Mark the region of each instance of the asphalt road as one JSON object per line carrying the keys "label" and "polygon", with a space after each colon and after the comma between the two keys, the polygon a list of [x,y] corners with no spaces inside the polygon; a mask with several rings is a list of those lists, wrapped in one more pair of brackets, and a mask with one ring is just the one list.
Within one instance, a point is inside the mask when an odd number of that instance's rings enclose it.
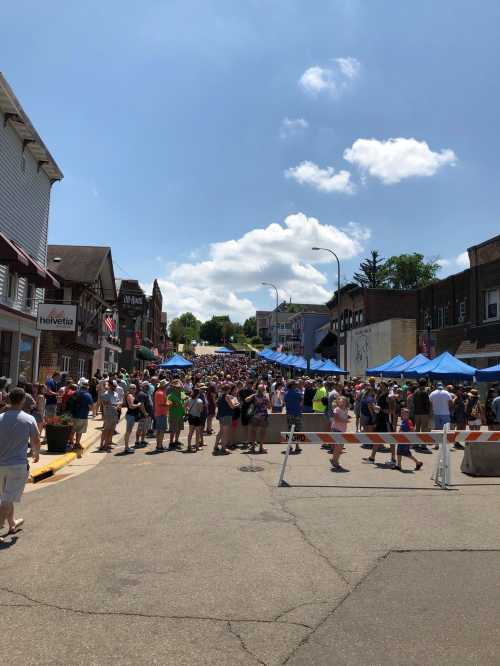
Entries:
{"label": "asphalt road", "polygon": [[436,490],[429,479],[433,456],[426,456],[422,472],[405,474],[361,463],[362,451],[355,445],[344,458],[349,474],[331,474],[325,453],[315,447],[291,459],[290,488],[276,488],[282,448],[274,446],[267,456],[255,457],[260,473],[241,472],[239,468],[250,463],[247,454],[213,458],[207,450],[197,454],[140,452],[128,457],[109,455],[89,471],[29,493],[23,501],[24,531],[0,552],[0,626],[4,664],[49,664],[286,665],[359,664],[498,664],[500,603],[498,581],[500,576],[499,479],[471,480],[458,474],[459,453],[454,455],[456,490]]}

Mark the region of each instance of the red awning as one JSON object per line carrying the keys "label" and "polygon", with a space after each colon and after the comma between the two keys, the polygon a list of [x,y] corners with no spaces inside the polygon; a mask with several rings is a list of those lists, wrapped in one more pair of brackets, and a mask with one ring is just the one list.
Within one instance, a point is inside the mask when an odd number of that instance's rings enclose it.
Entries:
{"label": "red awning", "polygon": [[29,261],[24,252],[21,250],[2,233],[0,231],[0,264],[8,265],[11,267],[12,271],[21,274],[29,267]]}
{"label": "red awning", "polygon": [[19,244],[7,238],[4,234],[0,232],[0,264],[8,265],[11,271],[27,279],[38,287],[49,287],[60,288],[59,282],[38,262],[29,255]]}

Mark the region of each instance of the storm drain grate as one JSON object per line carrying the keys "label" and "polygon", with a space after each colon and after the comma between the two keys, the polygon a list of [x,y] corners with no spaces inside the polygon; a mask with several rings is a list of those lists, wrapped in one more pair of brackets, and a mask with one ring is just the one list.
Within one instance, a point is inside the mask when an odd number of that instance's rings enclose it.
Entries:
{"label": "storm drain grate", "polygon": [[264,470],[264,468],[260,466],[253,465],[249,464],[251,465],[245,465],[240,467],[239,470],[243,472],[260,472]]}

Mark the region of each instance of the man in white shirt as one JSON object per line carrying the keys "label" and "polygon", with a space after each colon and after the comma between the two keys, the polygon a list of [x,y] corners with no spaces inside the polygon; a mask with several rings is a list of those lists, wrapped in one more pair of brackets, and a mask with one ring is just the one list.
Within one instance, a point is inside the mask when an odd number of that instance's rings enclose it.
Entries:
{"label": "man in white shirt", "polygon": [[436,385],[436,389],[431,393],[429,397],[432,407],[434,425],[434,429],[441,430],[443,429],[444,424],[451,422],[451,410],[453,402],[453,395],[445,390],[442,383],[438,382]]}

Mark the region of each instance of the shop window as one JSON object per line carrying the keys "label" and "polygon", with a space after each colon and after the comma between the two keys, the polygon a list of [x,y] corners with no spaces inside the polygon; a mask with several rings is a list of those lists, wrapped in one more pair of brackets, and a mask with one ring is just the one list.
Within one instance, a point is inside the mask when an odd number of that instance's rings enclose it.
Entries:
{"label": "shop window", "polygon": [[16,299],[17,295],[17,275],[9,271],[7,281],[7,295],[8,299],[12,301]]}
{"label": "shop window", "polygon": [[63,372],[67,373],[70,371],[71,357],[69,356],[65,355],[61,356],[61,372]]}
{"label": "shop window", "polygon": [[28,282],[27,284],[26,291],[26,296],[25,303],[27,308],[32,309],[34,306],[34,300],[35,288],[33,284]]}
{"label": "shop window", "polygon": [[30,383],[33,379],[33,366],[34,360],[35,338],[27,335],[20,335],[19,360],[19,375],[24,377]]}
{"label": "shop window", "polygon": [[12,340],[13,334],[9,331],[0,331],[0,376],[5,377],[10,377],[11,356],[12,344]]}
{"label": "shop window", "polygon": [[85,359],[79,358],[78,361],[78,379],[79,379],[85,376]]}
{"label": "shop window", "polygon": [[459,302],[458,307],[458,322],[464,322],[466,318],[466,303],[464,299],[463,301]]}
{"label": "shop window", "polygon": [[499,319],[499,315],[500,289],[490,289],[485,292],[485,320],[490,321]]}

